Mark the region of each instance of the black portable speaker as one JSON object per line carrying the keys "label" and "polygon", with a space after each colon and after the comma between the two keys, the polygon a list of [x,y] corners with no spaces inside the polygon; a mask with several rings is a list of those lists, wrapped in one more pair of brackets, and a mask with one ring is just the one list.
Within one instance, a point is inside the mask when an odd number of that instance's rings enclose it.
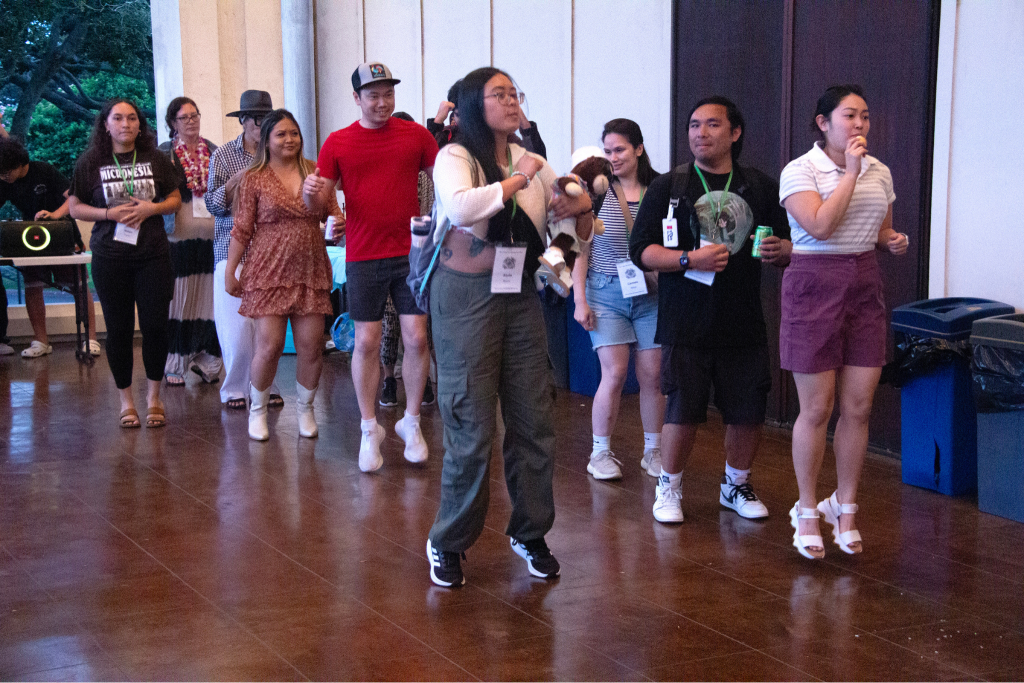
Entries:
{"label": "black portable speaker", "polygon": [[56,221],[0,221],[0,256],[8,258],[44,256],[65,256],[74,254],[76,224],[69,220],[58,220]]}

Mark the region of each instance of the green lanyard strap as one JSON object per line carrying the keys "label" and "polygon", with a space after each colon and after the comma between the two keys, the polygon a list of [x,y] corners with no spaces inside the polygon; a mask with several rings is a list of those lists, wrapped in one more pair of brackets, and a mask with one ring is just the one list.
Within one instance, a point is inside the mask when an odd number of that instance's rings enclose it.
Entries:
{"label": "green lanyard strap", "polygon": [[720,200],[716,206],[706,179],[698,166],[694,163],[694,168],[706,192],[706,195],[710,204],[715,213],[715,224],[717,225],[723,209],[725,196],[728,192],[733,176],[733,171],[731,168],[725,187],[720,196]]}
{"label": "green lanyard strap", "polygon": [[[508,176],[511,177],[513,172],[512,157],[510,147],[507,147],[508,172]],[[517,208],[517,202],[514,192],[512,196],[513,206],[513,210],[510,218],[514,218]]]}
{"label": "green lanyard strap", "polygon": [[137,150],[133,150],[133,158],[131,166],[130,180],[129,177],[122,168],[117,158],[116,154],[113,154],[113,158],[117,167],[119,176],[123,182],[127,193],[130,197],[134,197],[135,168],[136,166]]}

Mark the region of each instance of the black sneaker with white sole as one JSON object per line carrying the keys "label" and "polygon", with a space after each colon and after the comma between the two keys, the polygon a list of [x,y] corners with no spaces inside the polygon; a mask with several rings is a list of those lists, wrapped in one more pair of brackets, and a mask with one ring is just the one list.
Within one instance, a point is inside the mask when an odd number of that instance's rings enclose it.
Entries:
{"label": "black sneaker with white sole", "polygon": [[397,390],[397,382],[395,378],[391,377],[386,377],[383,381],[381,396],[379,402],[381,406],[388,407],[393,407],[398,405]]}
{"label": "black sneaker with white sole", "polygon": [[464,585],[465,579],[461,567],[460,559],[464,558],[465,554],[438,550],[432,547],[430,540],[427,539],[426,551],[430,565],[430,572],[431,580],[437,585],[445,587],[458,587]]}
{"label": "black sneaker with white sole", "polygon": [[432,386],[431,380],[428,378],[425,385],[421,404],[424,406],[429,406],[435,404],[436,398]]}
{"label": "black sneaker with white sole", "polygon": [[532,575],[546,579],[552,579],[558,577],[560,570],[559,563],[553,556],[543,538],[523,542],[511,537],[511,546],[515,553],[527,561],[528,569]]}

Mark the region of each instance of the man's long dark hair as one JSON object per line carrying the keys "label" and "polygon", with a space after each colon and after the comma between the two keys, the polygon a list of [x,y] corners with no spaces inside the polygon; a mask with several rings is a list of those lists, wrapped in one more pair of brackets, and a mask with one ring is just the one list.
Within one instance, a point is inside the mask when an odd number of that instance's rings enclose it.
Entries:
{"label": "man's long dark hair", "polygon": [[135,142],[135,150],[142,152],[156,151],[156,138],[145,116],[133,100],[125,98],[114,98],[105,103],[98,113],[94,121],[88,145],[79,160],[87,160],[101,163],[110,161],[113,155],[112,140],[105,126],[106,120],[114,106],[122,103],[131,106],[135,111],[139,120],[139,132]]}
{"label": "man's long dark hair", "polygon": [[487,82],[500,73],[512,80],[504,71],[490,66],[473,70],[463,78],[459,87],[458,105],[459,111],[459,123],[456,134],[451,142],[462,145],[483,168],[486,184],[501,182],[505,177],[496,160],[495,134],[486,122],[484,111],[484,88]]}

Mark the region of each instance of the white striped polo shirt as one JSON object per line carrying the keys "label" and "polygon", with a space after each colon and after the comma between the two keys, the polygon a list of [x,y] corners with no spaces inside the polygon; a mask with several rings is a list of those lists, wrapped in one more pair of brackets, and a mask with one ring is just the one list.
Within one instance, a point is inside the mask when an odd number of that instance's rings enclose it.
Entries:
{"label": "white striped polo shirt", "polygon": [[[827,240],[818,240],[805,231],[788,211],[793,250],[801,252],[850,254],[866,252],[875,248],[880,227],[895,196],[890,169],[875,158],[865,154],[850,203],[837,229]],[[793,194],[805,191],[816,191],[824,202],[831,196],[845,173],[822,149],[819,142],[807,153],[787,164],[780,177],[780,203]]]}
{"label": "white striped polo shirt", "polygon": [[[619,203],[613,188],[608,188],[598,217],[604,222],[605,232],[601,235],[594,234],[591,248],[589,268],[603,274],[611,276],[618,276],[616,264],[620,261],[629,259],[628,246],[628,237],[624,217]],[[627,202],[632,216],[636,217],[640,202]]]}

